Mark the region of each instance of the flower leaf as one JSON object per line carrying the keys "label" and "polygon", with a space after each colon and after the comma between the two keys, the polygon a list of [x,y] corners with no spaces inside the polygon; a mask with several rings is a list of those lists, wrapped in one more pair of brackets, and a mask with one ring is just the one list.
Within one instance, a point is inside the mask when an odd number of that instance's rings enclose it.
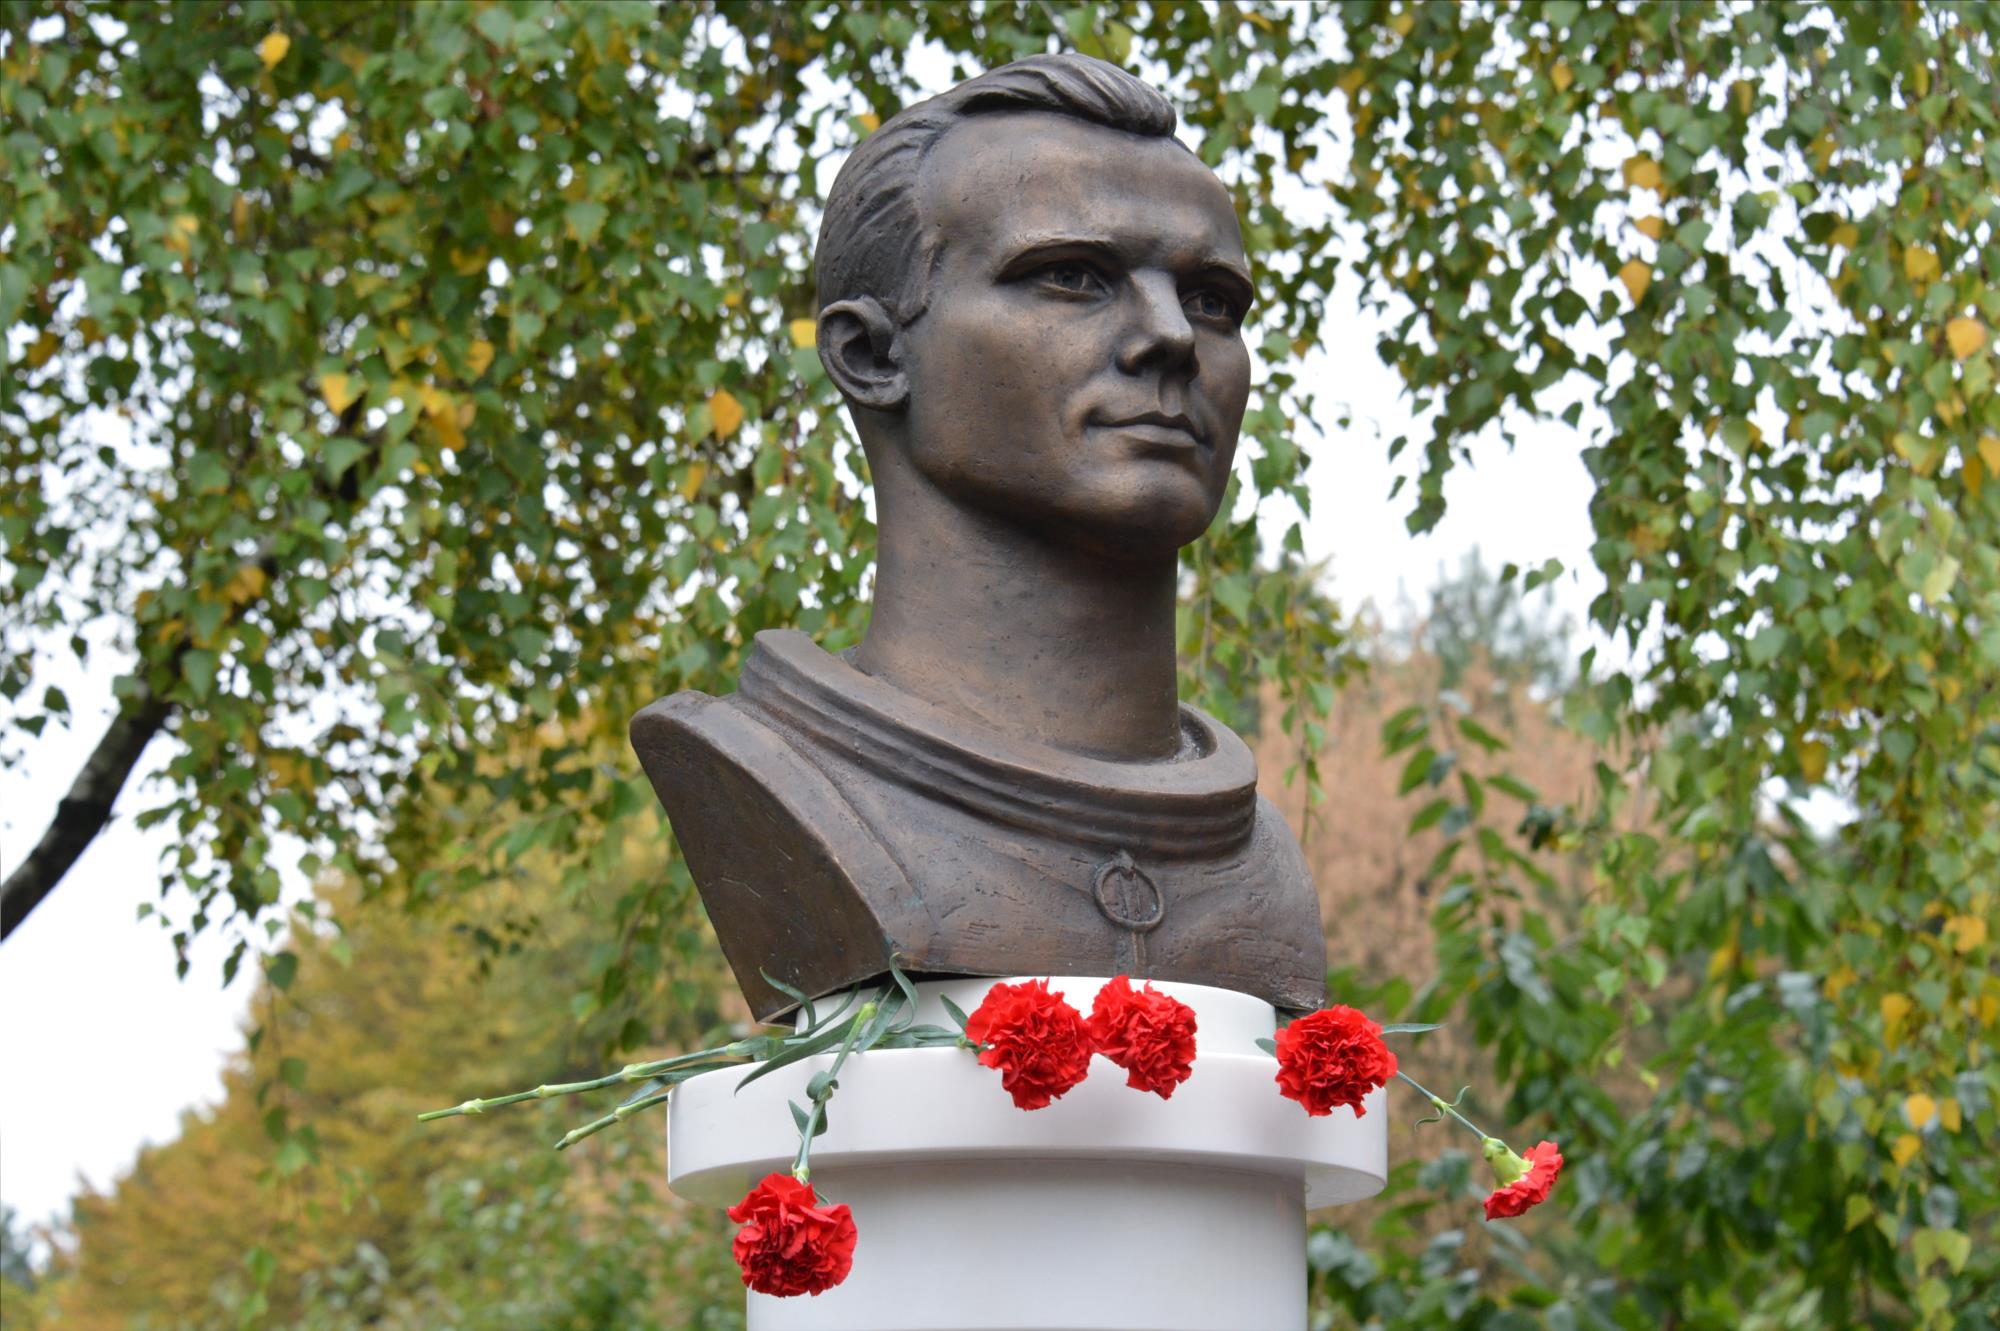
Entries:
{"label": "flower leaf", "polygon": [[808,1038],[786,1042],[783,1051],[757,1066],[738,1083],[738,1092],[751,1083],[782,1068],[835,1047],[847,1035],[846,1026],[833,1025],[821,1028]]}
{"label": "flower leaf", "polygon": [[790,998],[803,1007],[809,1005],[811,1000],[804,992],[775,978],[766,971],[760,968],[759,975],[773,988],[786,997]]}

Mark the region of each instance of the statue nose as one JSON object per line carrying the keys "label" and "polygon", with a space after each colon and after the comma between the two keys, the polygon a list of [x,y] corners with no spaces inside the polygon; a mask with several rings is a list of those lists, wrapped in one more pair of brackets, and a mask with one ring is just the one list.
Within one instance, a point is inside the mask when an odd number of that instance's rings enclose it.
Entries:
{"label": "statue nose", "polygon": [[1118,356],[1119,368],[1129,374],[1139,374],[1149,369],[1191,377],[1197,372],[1195,333],[1182,306],[1178,286],[1169,274],[1136,274],[1129,288],[1134,309],[1131,322]]}

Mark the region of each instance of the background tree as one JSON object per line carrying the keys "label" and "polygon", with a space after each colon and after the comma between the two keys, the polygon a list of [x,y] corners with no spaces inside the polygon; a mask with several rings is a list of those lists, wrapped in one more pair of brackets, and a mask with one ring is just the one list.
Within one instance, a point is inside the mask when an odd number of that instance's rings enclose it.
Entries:
{"label": "background tree", "polygon": [[34,1234],[18,1223],[18,1214],[12,1206],[0,1206],[0,1326],[10,1331],[37,1331],[46,1321],[50,1291],[47,1285],[50,1263],[46,1260],[36,1261]]}
{"label": "background tree", "polygon": [[[741,1291],[720,1213],[682,1205],[666,1194],[658,1116],[587,1151],[557,1156],[550,1144],[592,1112],[558,1101],[454,1131],[418,1123],[415,1115],[457,1092],[592,1074],[612,1033],[604,1017],[578,1026],[555,996],[587,988],[606,922],[597,914],[562,909],[554,874],[539,866],[496,901],[483,897],[417,915],[330,882],[317,899],[343,930],[296,939],[297,968],[282,987],[262,976],[254,1002],[265,1010],[259,1037],[225,1076],[221,1104],[187,1116],[175,1141],[147,1149],[110,1194],[83,1197],[74,1208],[74,1253],[53,1289],[49,1324],[74,1331],[269,1326],[308,1328],[548,1328],[552,1331],[741,1326]],[[461,940],[507,914],[532,913],[543,921],[532,945],[485,958]],[[712,1000],[673,1013],[676,1042],[697,1045],[728,1021]],[[729,988],[718,957],[698,979],[712,997]]]}
{"label": "background tree", "polygon": [[1576,651],[1573,622],[1556,607],[1553,587],[1544,580],[1539,599],[1524,595],[1516,584],[1517,568],[1489,569],[1477,547],[1465,554],[1457,570],[1448,571],[1441,565],[1424,609],[1406,604],[1410,620],[1408,646],[1438,660],[1441,687],[1454,690],[1472,673],[1484,674],[1501,699],[1523,687],[1547,698],[1562,693],[1574,680]]}
{"label": "background tree", "polygon": [[[1968,7],[1596,6],[1343,8],[1355,151],[1334,193],[1357,227],[1370,296],[1397,321],[1382,349],[1430,415],[1413,525],[1435,519],[1444,475],[1483,435],[1558,414],[1589,436],[1600,632],[1634,648],[1634,664],[1605,673],[1573,709],[1584,732],[1622,746],[1595,799],[1570,812],[1529,808],[1530,841],[1588,848],[1599,868],[1591,893],[1551,916],[1509,910],[1539,879],[1482,822],[1484,787],[1466,784],[1460,801],[1479,867],[1457,870],[1436,922],[1445,972],[1432,1004],[1461,1000],[1515,1088],[1508,1107],[1584,1127],[1593,1163],[1580,1171],[1579,1238],[1627,1252],[1628,1275],[1594,1302],[1603,1316],[1722,1325],[1788,1317],[1850,1325],[1992,1325],[1991,1174],[1974,1163],[1990,1126],[1995,1070],[1979,1053],[2000,1011],[1989,951],[2000,859],[1993,743],[2000,714],[2000,562],[1991,474],[2000,454],[1990,326],[2000,314],[1994,10]],[[1413,724],[1390,735],[1434,786],[1451,756],[1490,749],[1472,730],[1420,732]],[[1602,1082],[1633,1059],[1651,1100],[1627,1118]],[[1846,808],[1816,824],[1802,806],[1814,790],[1836,792]],[[1624,820],[1638,801],[1665,835]]]}
{"label": "background tree", "polygon": [[[626,819],[657,825],[646,791],[616,756],[621,718],[660,692],[723,682],[751,631],[796,622],[835,647],[852,637],[873,534],[853,482],[861,467],[799,330],[820,172],[911,93],[921,61],[960,72],[1063,45],[1139,66],[1162,81],[1238,197],[1267,285],[1254,334],[1265,364],[1237,504],[1188,563],[1189,691],[1224,703],[1275,677],[1298,735],[1313,741],[1339,626],[1286,629],[1301,542],[1295,526],[1256,563],[1263,500],[1304,502],[1313,393],[1298,377],[1338,276],[1352,274],[1419,412],[1413,529],[1436,523],[1451,470],[1531,426],[1577,439],[1596,478],[1593,627],[1621,656],[1588,652],[1567,715],[1606,754],[1592,792],[1546,799],[1510,769],[1505,736],[1447,704],[1389,718],[1422,833],[1449,834],[1434,861],[1436,980],[1413,1006],[1458,1013],[1513,1089],[1495,1114],[1552,1130],[1576,1151],[1566,1217],[1529,1224],[1538,1251],[1409,1239],[1394,1205],[1366,1250],[1316,1245],[1328,1293],[1353,1318],[1384,1325],[1994,1325],[1995,1260],[1993,931],[2000,795],[2000,400],[1994,392],[1999,11],[1990,6],[1442,4],[1043,5],[94,4],[45,2],[6,11],[0,324],[7,329],[0,688],[17,734],[65,712],[28,663],[108,618],[125,630],[124,708],[42,844],[0,892],[8,928],[61,877],[150,734],[172,735],[173,914],[183,931],[255,918],[277,899],[271,839],[290,832],[364,888],[422,902],[548,864],[572,894],[603,886],[614,928],[586,1003],[628,1041],[652,1036],[700,941],[683,875],[624,876]],[[1587,857],[1583,887],[1549,870],[1549,854]]]}

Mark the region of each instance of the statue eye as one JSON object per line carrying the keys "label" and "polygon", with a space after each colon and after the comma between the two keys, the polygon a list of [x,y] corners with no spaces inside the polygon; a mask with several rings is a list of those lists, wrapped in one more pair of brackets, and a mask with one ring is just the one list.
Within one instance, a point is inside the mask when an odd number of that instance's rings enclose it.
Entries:
{"label": "statue eye", "polygon": [[1104,291],[1104,283],[1096,273],[1087,267],[1074,263],[1058,263],[1042,269],[1040,277],[1045,284],[1066,293],[1082,295],[1094,295]]}
{"label": "statue eye", "polygon": [[1202,288],[1190,293],[1183,301],[1184,308],[1191,314],[1200,318],[1235,323],[1238,317],[1233,303],[1213,288]]}

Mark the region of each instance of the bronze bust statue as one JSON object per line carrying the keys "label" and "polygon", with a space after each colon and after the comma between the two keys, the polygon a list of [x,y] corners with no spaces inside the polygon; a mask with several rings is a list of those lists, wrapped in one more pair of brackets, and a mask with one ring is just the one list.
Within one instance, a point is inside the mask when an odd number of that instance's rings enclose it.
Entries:
{"label": "bronze bust statue", "polygon": [[1322,1002],[1325,956],[1317,898],[1296,842],[1275,808],[1256,793],[1254,758],[1236,734],[1176,698],[1175,609],[1178,551],[1208,528],[1223,498],[1249,388],[1249,356],[1239,329],[1254,292],[1231,199],[1221,182],[1173,137],[1174,111],[1157,92],[1109,64],[1081,56],[1038,56],[996,69],[896,115],[854,151],[832,187],[817,252],[819,358],[846,399],[873,474],[880,537],[871,622],[859,646],[835,657],[794,631],[760,633],[733,696],[683,692],[649,706],[632,721],[632,741],[673,826],[729,962],[759,1018],[791,1006],[759,971],[816,996],[881,976],[892,951],[905,970],[932,975],[1124,974],[1229,987],[1294,1010]]}

